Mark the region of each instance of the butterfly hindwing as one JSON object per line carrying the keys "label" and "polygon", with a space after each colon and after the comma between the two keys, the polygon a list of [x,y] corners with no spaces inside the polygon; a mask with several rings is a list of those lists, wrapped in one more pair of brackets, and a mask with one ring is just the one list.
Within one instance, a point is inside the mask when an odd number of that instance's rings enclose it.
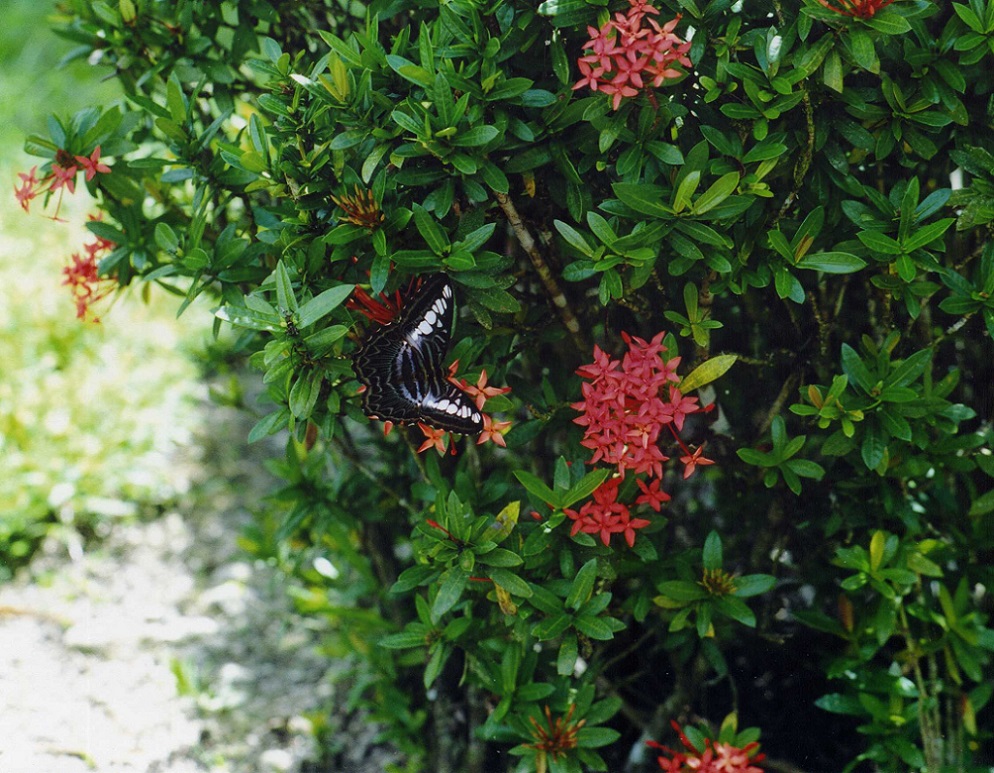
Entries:
{"label": "butterfly hindwing", "polygon": [[357,377],[366,387],[363,406],[366,415],[395,423],[421,422],[443,430],[466,434],[479,433],[483,427],[482,415],[465,393],[446,380],[444,365],[454,313],[454,293],[448,278],[441,273],[427,281],[403,309],[397,319],[372,332],[354,357],[353,364]]}

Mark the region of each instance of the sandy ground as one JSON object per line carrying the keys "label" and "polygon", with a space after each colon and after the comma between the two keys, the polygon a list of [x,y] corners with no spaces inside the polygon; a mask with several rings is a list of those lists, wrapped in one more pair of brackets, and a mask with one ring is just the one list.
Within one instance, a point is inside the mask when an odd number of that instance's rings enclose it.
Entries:
{"label": "sandy ground", "polygon": [[[333,666],[314,652],[319,636],[313,621],[294,615],[285,591],[286,578],[264,562],[249,561],[234,544],[266,482],[259,473],[248,473],[247,455],[263,453],[223,441],[213,451],[200,449],[196,454],[213,453],[213,494],[188,497],[193,513],[180,508],[149,521],[116,523],[105,540],[91,550],[52,541],[27,571],[0,589],[0,773],[303,773],[368,773],[382,770],[387,757],[370,751],[376,730],[350,718],[332,721],[354,728],[345,743],[352,757],[331,770],[308,763],[316,755],[308,714],[330,704],[335,689],[329,676]],[[244,438],[241,423],[230,437]]]}

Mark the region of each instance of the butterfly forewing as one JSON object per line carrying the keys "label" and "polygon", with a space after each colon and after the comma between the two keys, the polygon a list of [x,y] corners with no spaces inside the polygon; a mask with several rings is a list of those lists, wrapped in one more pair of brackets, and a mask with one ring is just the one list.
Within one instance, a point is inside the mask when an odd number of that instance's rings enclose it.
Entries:
{"label": "butterfly forewing", "polygon": [[443,430],[466,434],[479,433],[483,427],[482,415],[464,392],[446,380],[444,366],[454,312],[454,296],[452,286],[444,275],[437,275],[424,284],[394,322],[387,324],[371,333],[354,357],[354,371],[366,388],[363,407],[369,417],[400,423],[419,421]]}

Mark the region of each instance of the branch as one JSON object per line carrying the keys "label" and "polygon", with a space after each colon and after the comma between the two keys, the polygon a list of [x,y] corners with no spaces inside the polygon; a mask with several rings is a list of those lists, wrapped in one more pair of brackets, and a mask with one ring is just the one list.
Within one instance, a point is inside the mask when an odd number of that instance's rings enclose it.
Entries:
{"label": "branch", "polygon": [[538,249],[536,242],[528,230],[510,198],[507,194],[495,193],[496,198],[521,246],[528,256],[562,322],[571,336],[578,350],[584,353],[590,352],[591,346],[584,335],[578,320],[567,299],[560,288],[555,276]]}

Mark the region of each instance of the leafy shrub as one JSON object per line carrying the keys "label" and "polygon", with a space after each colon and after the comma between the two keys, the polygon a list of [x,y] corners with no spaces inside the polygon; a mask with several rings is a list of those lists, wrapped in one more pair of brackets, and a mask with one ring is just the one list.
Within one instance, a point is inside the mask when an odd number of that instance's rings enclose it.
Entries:
{"label": "leafy shrub", "polygon": [[[88,226],[107,246],[98,271],[122,285],[153,282],[190,299],[208,293],[261,372],[273,407],[252,436],[291,430],[282,472],[285,519],[248,537],[257,552],[281,557],[313,586],[301,606],[335,623],[333,648],[361,662],[351,704],[365,706],[416,770],[617,770],[645,738],[663,739],[678,717],[683,748],[657,760],[672,769],[735,747],[746,770],[759,733],[736,728],[739,715],[763,729],[763,753],[826,771],[868,763],[880,769],[965,769],[984,763],[993,632],[986,626],[991,553],[990,336],[994,331],[994,247],[988,237],[992,157],[986,149],[994,4],[981,0],[941,7],[922,0],[667,3],[513,2],[268,3],[75,3],[61,33],[117,74],[126,100],[55,122],[26,149],[50,160],[19,197],[60,189],[82,171],[107,217]],[[351,358],[399,312],[423,356],[412,372],[388,374],[369,357],[356,367],[368,390],[464,388],[435,407],[481,403],[484,446],[442,437],[436,420],[384,436],[366,418]],[[448,357],[459,376],[444,380],[435,312],[411,323],[414,277],[447,272],[462,308]],[[682,723],[694,712],[730,717],[712,737]]]}

